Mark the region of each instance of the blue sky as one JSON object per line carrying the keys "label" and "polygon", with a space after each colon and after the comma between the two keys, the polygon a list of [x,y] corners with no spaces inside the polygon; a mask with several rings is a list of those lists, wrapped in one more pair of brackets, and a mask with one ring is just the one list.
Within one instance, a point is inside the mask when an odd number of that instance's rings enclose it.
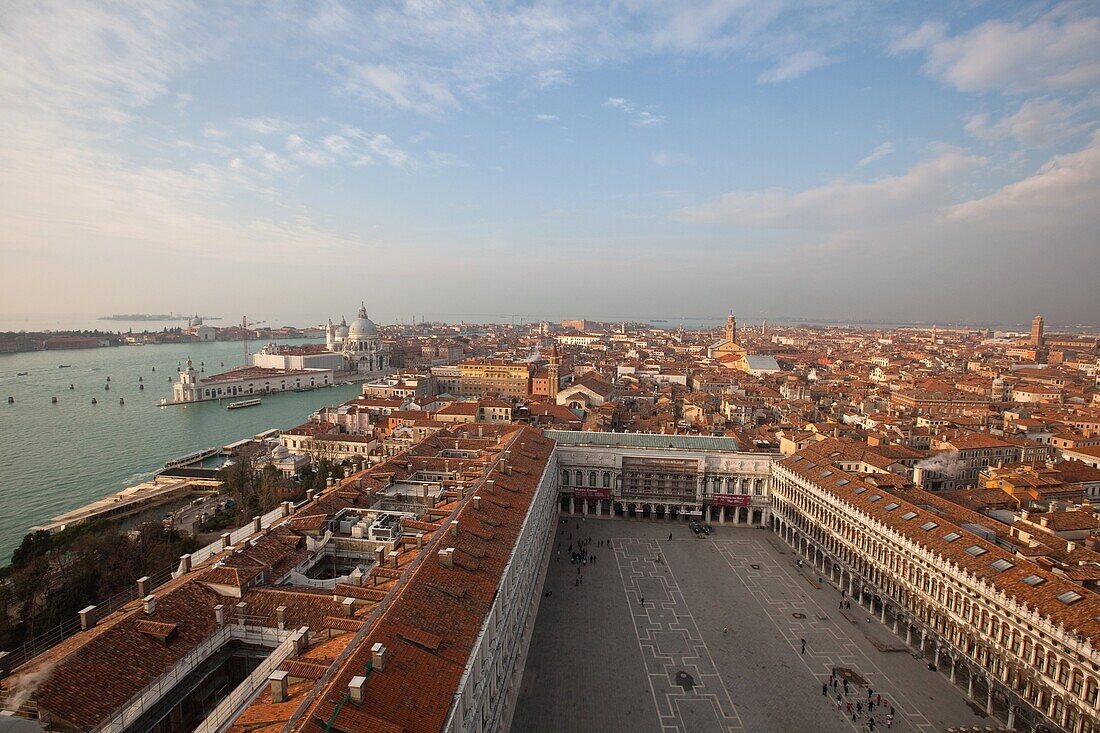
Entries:
{"label": "blue sky", "polygon": [[347,312],[362,298],[382,321],[412,314],[514,313],[601,318],[719,315],[732,308],[744,316],[1016,321],[1041,311],[1054,322],[1096,321],[1100,206],[1100,9],[1093,3],[627,2],[612,3],[188,3],[10,3],[0,15],[0,200],[4,216],[0,253],[9,274],[0,302],[3,314],[188,310],[316,315]]}

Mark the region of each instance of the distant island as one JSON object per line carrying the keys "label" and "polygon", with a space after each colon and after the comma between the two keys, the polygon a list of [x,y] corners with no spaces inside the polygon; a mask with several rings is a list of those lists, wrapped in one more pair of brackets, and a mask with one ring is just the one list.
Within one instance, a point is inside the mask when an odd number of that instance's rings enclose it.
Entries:
{"label": "distant island", "polygon": [[[112,315],[99,317],[97,320],[104,321],[182,321],[190,319],[192,316],[172,314],[116,314]],[[205,320],[221,320],[221,317],[211,316],[202,316],[201,318]]]}

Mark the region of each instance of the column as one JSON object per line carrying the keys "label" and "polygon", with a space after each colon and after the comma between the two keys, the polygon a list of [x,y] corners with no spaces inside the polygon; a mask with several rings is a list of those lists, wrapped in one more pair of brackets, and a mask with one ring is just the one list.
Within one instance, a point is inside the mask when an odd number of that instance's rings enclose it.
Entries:
{"label": "column", "polygon": [[569,510],[569,514],[572,515],[575,513],[575,499],[572,497],[570,497]]}
{"label": "column", "polygon": [[582,501],[582,512],[584,516],[588,516],[589,500],[584,498]]}
{"label": "column", "polygon": [[850,598],[854,597],[855,580],[853,574],[849,571],[849,578],[848,597]]}
{"label": "column", "polygon": [[896,636],[898,634],[899,620],[899,615],[895,608],[895,611],[893,623],[893,627],[892,631]]}
{"label": "column", "polygon": [[972,670],[968,670],[968,691],[967,693],[968,699],[973,700],[974,698],[974,675]]}
{"label": "column", "polygon": [[923,657],[924,651],[925,653],[925,648],[927,633],[923,628],[921,631],[920,650]]}
{"label": "column", "polygon": [[956,679],[956,659],[953,654],[950,657],[950,682],[955,685]]}
{"label": "column", "polygon": [[712,508],[717,510],[718,517],[718,521],[720,525],[724,525],[725,521],[725,514],[724,507],[719,506]]}
{"label": "column", "polygon": [[987,715],[993,715],[993,682],[991,676],[987,681],[988,686],[987,693],[986,711]]}

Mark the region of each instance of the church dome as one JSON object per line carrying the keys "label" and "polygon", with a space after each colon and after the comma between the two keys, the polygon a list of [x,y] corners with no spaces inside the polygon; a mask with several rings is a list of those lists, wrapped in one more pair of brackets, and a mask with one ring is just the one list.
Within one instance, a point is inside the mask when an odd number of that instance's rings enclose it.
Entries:
{"label": "church dome", "polygon": [[365,306],[362,306],[359,310],[358,317],[350,326],[348,330],[348,337],[352,340],[369,337],[374,337],[378,336],[378,330],[376,324],[367,317]]}

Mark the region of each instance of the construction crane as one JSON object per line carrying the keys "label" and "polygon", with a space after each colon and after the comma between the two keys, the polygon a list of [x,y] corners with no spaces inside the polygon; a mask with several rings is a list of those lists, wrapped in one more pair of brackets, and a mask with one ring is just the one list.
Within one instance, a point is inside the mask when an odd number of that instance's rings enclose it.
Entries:
{"label": "construction crane", "polygon": [[265,325],[266,321],[253,322],[249,322],[246,316],[242,316],[241,329],[242,327],[243,351],[244,356],[243,367],[249,367],[249,349],[248,345],[250,328],[261,325]]}

